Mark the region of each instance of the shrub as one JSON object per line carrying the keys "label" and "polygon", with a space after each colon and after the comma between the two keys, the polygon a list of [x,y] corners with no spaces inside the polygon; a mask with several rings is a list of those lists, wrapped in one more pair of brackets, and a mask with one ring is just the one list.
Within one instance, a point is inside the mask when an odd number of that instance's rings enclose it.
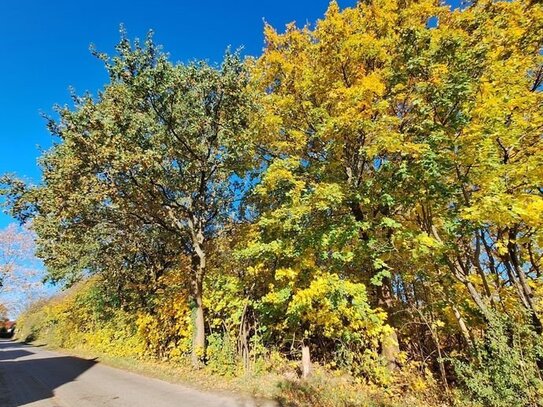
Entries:
{"label": "shrub", "polygon": [[18,319],[18,339],[25,341],[31,341],[38,340],[54,347],[91,349],[95,351],[107,353],[113,356],[140,356],[144,351],[145,344],[142,338],[138,333],[135,317],[127,312],[107,306],[101,294],[97,293],[98,287],[95,280],[92,279],[74,287],[63,294],[47,301],[34,304]]}
{"label": "shrub", "polygon": [[543,406],[543,383],[537,363],[543,356],[540,336],[536,335],[531,327],[525,323],[518,322],[507,316],[495,313],[488,316],[489,321],[488,328],[482,337],[474,345],[471,355],[463,360],[457,358],[452,360],[457,375],[467,391],[467,395],[471,400],[484,406],[493,407],[502,407],[518,406],[528,407]]}

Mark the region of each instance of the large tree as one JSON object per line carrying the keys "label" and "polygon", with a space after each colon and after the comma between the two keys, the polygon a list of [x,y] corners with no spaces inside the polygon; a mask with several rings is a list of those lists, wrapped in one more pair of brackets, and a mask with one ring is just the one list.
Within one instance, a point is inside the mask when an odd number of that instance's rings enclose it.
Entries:
{"label": "large tree", "polygon": [[238,55],[228,53],[220,67],[213,67],[204,62],[173,65],[148,36],[143,44],[137,41],[132,44],[123,34],[114,57],[95,53],[106,65],[110,81],[97,96],[74,97],[75,106],[58,109],[60,120],[50,120],[49,128],[59,141],[40,159],[44,178],[38,187],[26,187],[13,182],[12,196],[15,212],[32,217],[40,252],[52,277],[56,279],[75,279],[86,273],[99,272],[106,276],[127,279],[134,273],[152,273],[153,278],[170,267],[186,268],[194,309],[193,363],[198,364],[205,346],[205,325],[203,301],[203,280],[206,273],[209,241],[220,231],[222,223],[234,216],[239,198],[246,188],[245,181],[249,160],[246,124],[251,105],[246,86],[249,78]]}
{"label": "large tree", "polygon": [[[537,332],[541,333],[540,310],[533,292],[541,271],[541,161],[543,156],[542,131],[542,73],[541,6],[526,2],[478,2],[462,11],[455,11],[433,0],[411,1],[379,0],[359,2],[355,7],[341,11],[334,1],[325,16],[314,28],[289,25],[284,35],[267,26],[265,51],[252,71],[264,108],[258,127],[262,158],[270,162],[259,191],[262,213],[251,253],[273,269],[290,267],[290,286],[306,287],[312,273],[333,269],[344,278],[373,285],[373,303],[388,311],[391,323],[405,312],[418,311],[456,315],[459,330],[469,343],[470,337],[465,321],[466,313],[483,322],[496,303],[510,298],[528,311]],[[392,332],[381,348],[392,366],[397,352],[396,335]],[[433,334],[438,353],[441,346]]]}

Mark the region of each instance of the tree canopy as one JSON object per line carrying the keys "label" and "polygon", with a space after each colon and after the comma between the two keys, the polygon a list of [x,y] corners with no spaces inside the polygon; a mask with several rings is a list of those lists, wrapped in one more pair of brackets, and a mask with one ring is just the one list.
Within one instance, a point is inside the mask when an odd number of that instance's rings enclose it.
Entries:
{"label": "tree canopy", "polygon": [[[290,359],[297,348],[321,364],[331,361],[370,381],[386,383],[390,374],[416,361],[434,371],[447,390],[451,380],[461,380],[474,398],[489,406],[522,400],[523,405],[537,405],[541,370],[543,231],[543,9],[540,3],[525,1],[478,1],[456,11],[436,0],[371,0],[343,10],[333,1],[321,21],[301,28],[291,23],[282,34],[267,24],[263,55],[242,60],[238,54],[227,53],[220,67],[205,63],[173,64],[149,38],[131,43],[123,34],[114,57],[96,53],[105,63],[111,80],[97,96],[74,97],[74,107],[59,108],[60,119],[48,123],[59,142],[42,157],[43,181],[36,187],[10,180],[13,213],[32,219],[41,255],[53,280],[72,281],[88,274],[99,274],[105,287],[115,287],[125,306],[147,311],[151,319],[161,312],[175,313],[179,325],[187,324],[188,308],[192,309],[193,363],[212,360],[219,339],[236,338],[234,357],[244,361],[264,348],[274,348]],[[530,365],[531,378],[492,388],[493,373],[516,379],[523,365]],[[174,282],[181,304],[178,309],[163,296]],[[174,348],[184,336],[177,331]]]}

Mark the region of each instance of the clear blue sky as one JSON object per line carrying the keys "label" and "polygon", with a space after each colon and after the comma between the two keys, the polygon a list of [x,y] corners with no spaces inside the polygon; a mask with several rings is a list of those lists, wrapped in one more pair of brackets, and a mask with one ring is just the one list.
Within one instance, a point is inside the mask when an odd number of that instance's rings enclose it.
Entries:
{"label": "clear blue sky", "polygon": [[[263,46],[263,19],[281,30],[287,22],[295,21],[300,25],[322,17],[329,0],[271,0],[251,1],[247,0],[229,1],[210,0],[206,1],[168,0],[143,1],[139,0],[99,0],[82,2],[70,0],[3,0],[0,4],[0,174],[8,172],[28,180],[39,181],[39,172],[36,161],[41,149],[47,149],[52,143],[39,112],[52,113],[52,105],[69,103],[68,87],[73,86],[78,94],[88,91],[95,93],[106,83],[106,75],[101,63],[89,54],[89,46],[92,42],[101,51],[111,52],[113,45],[119,40],[119,24],[124,23],[130,37],[144,37],[149,29],[154,29],[156,42],[161,43],[175,61],[197,59],[219,60],[227,46],[237,47],[244,46],[246,55],[259,55]],[[6,215],[0,214],[0,228],[12,221]],[[339,0],[340,7],[352,6],[356,0]]]}
{"label": "clear blue sky", "polygon": [[[0,174],[8,172],[33,181],[39,181],[39,172],[36,163],[40,148],[47,149],[52,141],[39,112],[52,113],[52,105],[69,103],[68,87],[73,86],[78,94],[88,91],[94,93],[104,85],[107,79],[102,64],[89,54],[89,46],[92,42],[101,51],[111,52],[113,45],[119,40],[119,24],[124,23],[130,37],[144,37],[149,29],[154,29],[156,42],[162,44],[174,60],[207,59],[211,61],[219,61],[228,45],[236,48],[243,45],[246,54],[259,55],[263,46],[263,19],[279,28],[294,20],[303,25],[307,20],[312,22],[322,16],[328,5],[328,0],[304,0],[218,1],[157,0],[153,1],[131,0],[99,0],[82,2],[70,0],[7,0],[0,3]],[[11,220],[2,214],[0,218],[0,228]],[[342,0],[340,6],[353,5],[356,0]]]}

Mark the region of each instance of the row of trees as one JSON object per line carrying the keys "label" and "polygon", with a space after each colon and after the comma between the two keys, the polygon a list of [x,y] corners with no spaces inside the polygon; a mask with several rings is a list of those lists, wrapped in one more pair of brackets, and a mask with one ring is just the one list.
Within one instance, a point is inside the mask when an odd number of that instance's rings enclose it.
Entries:
{"label": "row of trees", "polygon": [[[456,11],[436,1],[371,0],[341,11],[335,1],[314,28],[289,25],[282,35],[267,25],[265,50],[260,58],[243,60],[230,52],[218,68],[203,62],[173,65],[148,36],[145,42],[129,42],[124,33],[114,57],[96,53],[108,70],[110,82],[97,96],[74,97],[74,107],[59,108],[60,120],[49,120],[49,128],[59,141],[41,159],[43,182],[34,187],[13,179],[5,179],[13,214],[31,223],[38,237],[39,252],[52,280],[71,283],[89,274],[99,274],[124,307],[154,310],[156,294],[165,290],[164,276],[179,272],[189,295],[194,323],[192,357],[195,366],[205,360],[207,312],[221,315],[203,291],[227,277],[235,283],[243,304],[233,318],[241,356],[250,354],[251,338],[262,337],[265,345],[285,350],[299,346],[321,361],[347,361],[359,367],[385,359],[391,371],[409,359],[431,364],[444,384],[462,377],[474,390],[492,387],[492,377],[477,378],[471,366],[494,362],[503,348],[490,346],[498,334],[513,355],[524,340],[520,361],[507,365],[513,377],[524,366],[532,366],[536,379],[543,362],[537,351],[542,331],[541,272],[543,265],[543,38],[543,9],[539,3],[524,1],[480,1]],[[463,354],[454,377],[447,356]],[[536,403],[532,392],[517,389],[528,403]],[[212,291],[210,299],[220,301]]]}

